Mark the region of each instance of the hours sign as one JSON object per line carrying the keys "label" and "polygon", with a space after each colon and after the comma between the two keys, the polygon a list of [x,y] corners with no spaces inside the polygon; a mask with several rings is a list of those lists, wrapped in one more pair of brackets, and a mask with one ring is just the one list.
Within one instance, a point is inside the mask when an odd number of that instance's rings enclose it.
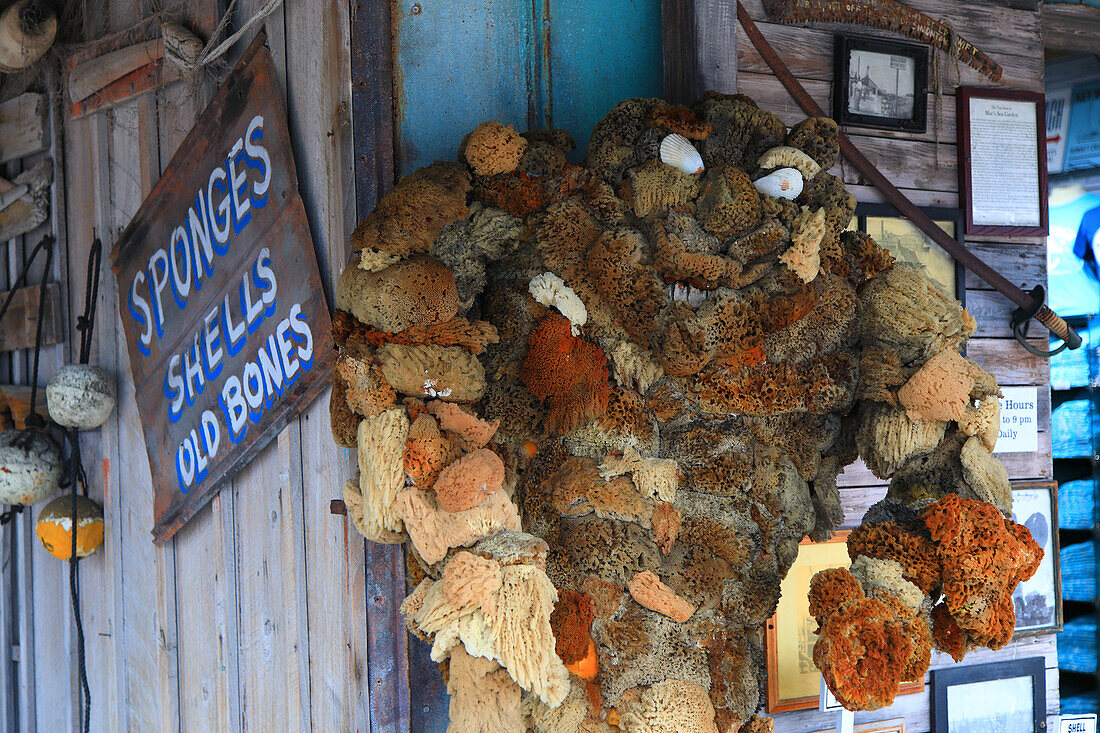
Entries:
{"label": "hours sign", "polygon": [[163,543],[217,492],[223,482],[250,460],[324,388],[333,355],[330,319],[296,175],[281,92],[261,33],[185,139],[164,174],[118,241],[112,256],[139,411],[144,430],[155,493],[154,542]]}

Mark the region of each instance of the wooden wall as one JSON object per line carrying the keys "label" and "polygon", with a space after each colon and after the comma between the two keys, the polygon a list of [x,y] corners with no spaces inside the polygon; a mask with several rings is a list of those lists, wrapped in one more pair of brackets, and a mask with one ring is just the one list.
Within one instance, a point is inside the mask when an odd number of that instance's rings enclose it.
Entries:
{"label": "wooden wall", "polygon": [[[354,471],[354,457],[329,437],[326,396],[318,400],[161,550],[151,544],[152,494],[112,277],[105,262],[93,360],[117,373],[120,407],[101,432],[84,435],[84,454],[93,496],[104,503],[108,533],[103,550],[81,565],[94,731],[384,730],[382,718],[370,721],[366,654],[379,630],[368,623],[370,609],[385,605],[367,577],[364,544],[343,517],[328,514],[328,503]],[[489,116],[523,127],[552,124],[570,129],[583,151],[591,124],[622,96],[661,94],[661,37],[653,29],[687,7],[702,63],[695,76],[707,87],[744,91],[791,123],[803,116],[733,24],[729,2],[624,0],[603,16],[593,14],[594,3],[565,0],[431,0],[377,5],[356,0],[290,0],[266,21],[270,44],[285,92],[300,184],[328,293],[346,257],[357,194],[367,208],[391,170],[353,154],[354,96],[365,84],[351,76],[352,32],[388,4],[392,15],[394,167],[404,172],[438,157],[452,158],[462,134]],[[54,154],[65,161],[53,225],[67,244],[55,265],[72,327],[82,303],[86,250],[95,231],[109,248],[160,175],[211,92],[177,83],[82,120],[56,120]],[[18,644],[19,662],[0,666],[0,692],[18,687],[21,709],[0,717],[0,732],[73,729],[76,697],[66,567],[40,551],[28,513],[0,532],[0,608],[16,608],[15,618],[0,617],[0,644]],[[1002,455],[1014,478],[1050,478],[1048,368],[1009,339],[1007,301],[970,277],[966,301],[981,327],[968,352],[1007,385],[1038,385],[1040,393],[1040,453]],[[977,1],[907,0],[913,7],[943,18],[1002,64],[1011,86],[1042,90],[1042,53],[1037,12]],[[935,135],[851,132],[864,151],[918,203],[956,206],[953,96],[943,99],[937,168]],[[764,31],[819,102],[828,107],[833,58],[831,28],[789,28],[761,22]],[[156,11],[183,18],[205,37],[212,31],[226,2],[191,2],[179,13],[155,0],[97,0],[88,15],[93,36],[126,30]],[[1043,240],[987,238],[971,245],[1012,280],[1029,286],[1046,281]],[[967,662],[1040,655],[1048,660],[1048,712],[1057,712],[1057,666],[1053,636],[1016,641],[1000,652],[971,655]],[[856,466],[844,475],[846,522],[853,526],[884,489]],[[859,715],[859,721],[906,716],[910,733],[928,730],[928,694],[902,697],[894,709]],[[830,719],[809,712],[780,715],[777,731],[812,731],[831,727]],[[9,281],[36,234],[5,244],[0,286]],[[0,382],[27,380],[27,353],[0,358]],[[44,354],[42,381],[76,351],[71,341]],[[843,164],[840,172],[862,202],[879,198]],[[250,16],[264,1],[240,0],[234,13],[237,23]],[[27,158],[0,170],[8,178],[36,161]],[[440,712],[413,707],[414,726]],[[745,3],[755,19],[765,18],[759,0]],[[963,66],[963,82],[983,82]],[[381,114],[378,131],[391,124],[389,112]]]}
{"label": "wooden wall", "polygon": [[[152,545],[153,495],[118,311],[116,284],[104,257],[93,360],[117,374],[119,408],[101,431],[83,434],[84,457],[93,497],[104,503],[108,536],[101,551],[80,565],[94,731],[367,730],[364,544],[342,516],[329,515],[329,503],[354,469],[354,457],[333,444],[328,429],[327,398],[320,398],[161,550]],[[350,6],[346,0],[288,2],[266,20],[269,42],[285,93],[300,185],[327,290],[345,262],[347,238],[354,223],[354,190],[350,138]],[[64,288],[71,327],[83,302],[86,253],[94,232],[103,238],[106,252],[135,212],[210,97],[210,85],[195,89],[179,82],[81,120],[66,119],[57,125],[56,159],[64,158],[66,179],[56,211],[65,213],[56,225],[71,234],[55,271]],[[66,565],[49,557],[33,538],[30,512],[4,531],[3,560],[16,584],[20,662],[14,666],[22,704],[15,719],[0,717],[0,731],[72,730],[76,727],[73,640]],[[160,10],[208,37],[228,3],[105,0],[88,4],[89,36],[145,32],[134,25]],[[13,272],[32,239],[28,237],[6,244],[4,275]],[[48,354],[41,377],[45,381],[77,348],[71,343]],[[27,354],[15,354],[2,381],[25,381]],[[233,14],[239,24],[265,4],[260,0],[240,0]],[[8,603],[8,585],[0,595]]]}

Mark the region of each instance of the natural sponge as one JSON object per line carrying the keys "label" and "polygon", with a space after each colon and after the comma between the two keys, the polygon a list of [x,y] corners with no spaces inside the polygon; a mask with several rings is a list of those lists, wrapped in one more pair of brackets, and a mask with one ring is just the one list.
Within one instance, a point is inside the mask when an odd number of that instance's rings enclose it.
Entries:
{"label": "natural sponge", "polygon": [[457,315],[459,303],[454,276],[441,261],[426,255],[414,255],[408,259],[375,272],[368,272],[352,264],[345,268],[336,285],[336,308],[352,313],[359,321],[382,331],[394,333],[416,326],[425,326],[450,320]]}
{"label": "natural sponge", "polygon": [[528,145],[527,141],[517,133],[511,125],[506,126],[494,121],[482,122],[465,140],[462,152],[466,160],[478,176],[490,176],[514,171]]}

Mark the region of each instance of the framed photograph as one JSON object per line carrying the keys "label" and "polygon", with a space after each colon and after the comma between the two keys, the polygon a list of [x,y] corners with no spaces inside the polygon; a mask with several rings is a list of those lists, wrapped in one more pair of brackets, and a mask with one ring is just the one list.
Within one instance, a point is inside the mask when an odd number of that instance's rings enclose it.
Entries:
{"label": "framed photograph", "polygon": [[1046,706],[1045,663],[1043,656],[1024,659],[969,666],[955,666],[932,671],[932,733],[1033,733],[1045,728]]}
{"label": "framed photograph", "polygon": [[[894,719],[854,725],[853,733],[906,733],[906,727],[904,718]],[[818,731],[815,733],[836,733],[836,728],[831,728],[826,730]]]}
{"label": "framed photograph", "polygon": [[[925,266],[931,278],[939,284],[954,298],[965,306],[965,269],[949,254],[889,204],[859,203],[851,225],[868,234],[881,246],[886,249],[899,261],[917,263]],[[920,207],[939,226],[960,243],[964,245],[964,212],[960,209],[936,207]]]}
{"label": "framed photograph", "polygon": [[[781,596],[775,615],[768,621],[766,629],[767,687],[767,712],[772,713],[806,709],[818,708],[821,675],[813,661],[813,648],[816,641],[817,621],[809,613],[808,593],[811,579],[818,571],[835,567],[847,567],[850,563],[846,545],[848,531],[839,531],[826,543],[814,543],[807,539],[800,543],[798,556],[781,585]],[[923,691],[923,680],[901,685],[901,695]]]}
{"label": "framed photograph", "polygon": [[1043,93],[963,86],[956,90],[956,105],[958,148],[959,196],[965,204],[967,234],[985,234],[1047,236],[1048,230],[1045,100]]}
{"label": "framed photograph", "polygon": [[1030,579],[1019,584],[1012,595],[1016,615],[1015,636],[1060,632],[1063,626],[1061,580],[1059,556],[1057,483],[1052,482],[1012,484],[1013,520],[1027,527],[1033,538],[1043,550],[1044,556],[1037,571]]}
{"label": "framed photograph", "polygon": [[836,64],[834,71],[834,116],[838,124],[886,129],[922,132],[926,131],[928,74],[928,46],[881,39],[846,36],[838,36]]}

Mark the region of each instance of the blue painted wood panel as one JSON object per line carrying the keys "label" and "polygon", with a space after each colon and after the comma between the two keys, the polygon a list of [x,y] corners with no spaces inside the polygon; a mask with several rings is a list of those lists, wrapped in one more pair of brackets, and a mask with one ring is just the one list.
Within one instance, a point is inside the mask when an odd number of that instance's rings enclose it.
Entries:
{"label": "blue painted wood panel", "polygon": [[482,121],[494,119],[520,130],[551,125],[569,130],[578,143],[577,161],[582,157],[593,125],[619,100],[633,96],[660,96],[662,78],[660,0],[653,0],[404,0],[394,8],[395,91],[398,165],[402,175],[438,159],[453,160],[462,136]]}
{"label": "blue painted wood panel", "polygon": [[550,81],[547,107],[552,125],[569,131],[576,141],[580,158],[583,154],[593,127],[618,101],[630,97],[662,97],[661,13],[659,0],[615,0],[611,2],[593,2],[589,0],[549,0]]}
{"label": "blue painted wood panel", "polygon": [[454,160],[462,137],[482,121],[492,119],[526,130],[531,70],[528,63],[532,18],[530,0],[402,0],[394,6],[393,22],[394,32],[397,162],[402,175],[435,160]]}

